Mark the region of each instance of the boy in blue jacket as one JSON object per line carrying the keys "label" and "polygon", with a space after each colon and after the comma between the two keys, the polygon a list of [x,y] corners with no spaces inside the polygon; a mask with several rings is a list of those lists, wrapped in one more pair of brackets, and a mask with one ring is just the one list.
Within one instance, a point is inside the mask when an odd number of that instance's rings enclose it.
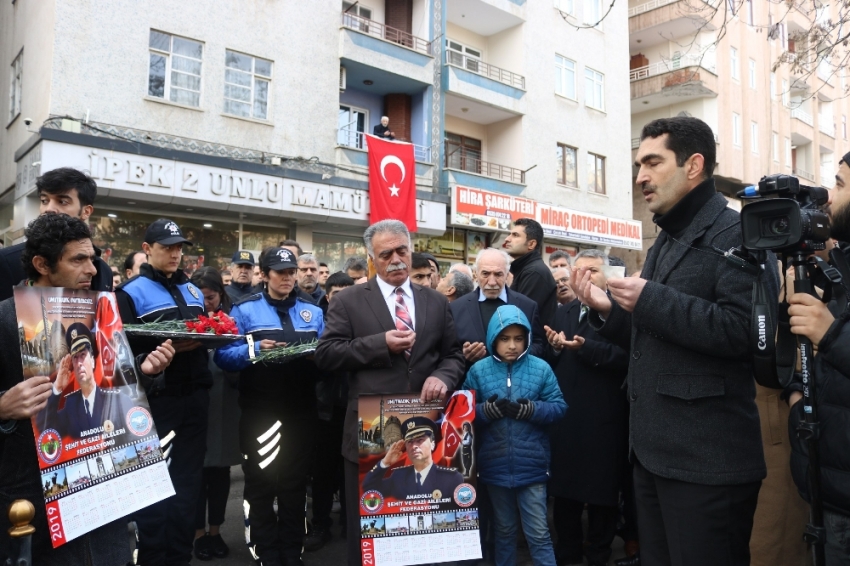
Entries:
{"label": "boy in blue jacket", "polygon": [[487,485],[493,507],[496,541],[495,559],[496,566],[516,565],[517,509],[535,566],[556,566],[555,558],[546,519],[546,486],[550,457],[547,425],[563,417],[567,408],[553,372],[547,363],[529,353],[531,326],[522,311],[512,304],[497,308],[488,325],[487,344],[489,356],[475,363],[468,372],[464,388],[476,391],[476,399],[483,400],[476,405],[476,428],[480,430],[478,460],[480,482]]}

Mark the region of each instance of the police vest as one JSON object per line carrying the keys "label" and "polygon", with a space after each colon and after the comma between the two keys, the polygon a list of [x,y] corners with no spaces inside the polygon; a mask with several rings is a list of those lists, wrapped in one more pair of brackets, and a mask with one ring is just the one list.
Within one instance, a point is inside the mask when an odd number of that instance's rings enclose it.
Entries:
{"label": "police vest", "polygon": [[[168,311],[177,308],[175,301],[169,292],[163,285],[143,276],[138,276],[125,284],[120,288],[129,295],[133,302],[138,318],[142,319],[155,320]],[[187,306],[191,309],[200,309],[200,313],[205,312],[202,292],[193,284],[188,282],[176,286],[179,290]]]}
{"label": "police vest", "polygon": [[[282,330],[280,316],[277,310],[264,299],[262,295],[258,294],[237,304],[230,314],[239,321],[241,330],[246,334],[267,331]],[[297,298],[294,306],[287,311],[295,332],[304,333],[315,332],[318,339],[321,335],[324,329],[323,313],[320,307]]]}

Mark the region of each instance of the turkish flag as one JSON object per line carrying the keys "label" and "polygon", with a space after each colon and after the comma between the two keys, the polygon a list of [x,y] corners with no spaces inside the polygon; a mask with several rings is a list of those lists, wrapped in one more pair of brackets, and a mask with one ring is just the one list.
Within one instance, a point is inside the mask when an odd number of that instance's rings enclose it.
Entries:
{"label": "turkish flag", "polygon": [[402,221],[412,233],[416,231],[416,193],[414,149],[413,144],[383,140],[367,134],[366,138],[369,161],[370,222],[374,223],[387,219],[394,219]]}

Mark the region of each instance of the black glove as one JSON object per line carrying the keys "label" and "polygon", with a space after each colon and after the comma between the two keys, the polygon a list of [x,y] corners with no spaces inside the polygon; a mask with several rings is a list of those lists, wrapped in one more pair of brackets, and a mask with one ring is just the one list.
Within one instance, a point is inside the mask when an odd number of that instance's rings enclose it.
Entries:
{"label": "black glove", "polygon": [[509,402],[504,412],[509,417],[518,420],[529,420],[532,416],[535,410],[534,403],[527,399],[519,399],[515,402]]}
{"label": "black glove", "polygon": [[508,399],[500,398],[496,395],[492,395],[484,404],[484,412],[489,420],[496,420],[505,417],[505,410],[509,404]]}

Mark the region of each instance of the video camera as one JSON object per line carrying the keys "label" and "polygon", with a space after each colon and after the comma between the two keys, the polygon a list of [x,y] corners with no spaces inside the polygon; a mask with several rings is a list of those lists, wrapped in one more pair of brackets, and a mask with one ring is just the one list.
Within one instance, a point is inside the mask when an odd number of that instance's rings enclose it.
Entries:
{"label": "video camera", "polygon": [[742,243],[744,248],[754,251],[772,251],[778,254],[792,254],[796,252],[810,253],[825,249],[825,243],[830,237],[830,223],[827,214],[818,209],[828,202],[828,192],[826,188],[801,185],[798,179],[789,175],[776,174],[762,177],[757,186],[748,187],[737,193],[742,199],[764,198],[774,195],[778,197],[750,204],[743,208],[741,214]]}

